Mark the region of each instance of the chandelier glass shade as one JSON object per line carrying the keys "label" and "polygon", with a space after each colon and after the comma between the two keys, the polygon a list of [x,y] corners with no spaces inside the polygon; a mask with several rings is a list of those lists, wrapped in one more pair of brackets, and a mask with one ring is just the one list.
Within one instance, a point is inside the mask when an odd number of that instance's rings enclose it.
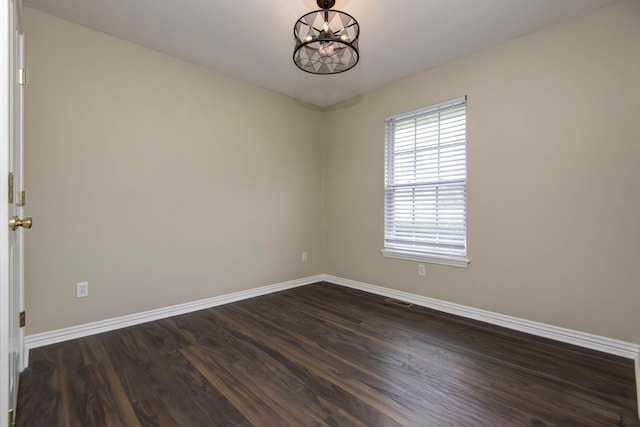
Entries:
{"label": "chandelier glass shade", "polygon": [[317,0],[318,6],[323,9],[306,14],[299,18],[294,27],[294,35],[295,47],[293,55],[293,60],[297,67],[304,71],[314,74],[334,74],[346,71],[354,67],[359,61],[358,39],[359,35],[359,23],[350,15],[340,11],[329,10],[335,4],[335,0]]}

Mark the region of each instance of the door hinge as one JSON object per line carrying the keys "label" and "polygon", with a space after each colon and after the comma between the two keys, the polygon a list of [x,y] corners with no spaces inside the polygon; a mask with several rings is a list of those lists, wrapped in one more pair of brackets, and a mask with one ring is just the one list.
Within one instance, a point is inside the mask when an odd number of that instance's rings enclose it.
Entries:
{"label": "door hinge", "polygon": [[12,408],[8,413],[8,426],[13,426],[14,424],[14,411]]}
{"label": "door hinge", "polygon": [[14,202],[14,175],[11,171],[8,175],[8,203],[11,204]]}
{"label": "door hinge", "polygon": [[21,327],[21,328],[26,326],[26,313],[25,311],[21,311],[19,314],[19,327]]}
{"label": "door hinge", "polygon": [[23,190],[18,193],[18,200],[17,205],[23,207],[21,206],[25,206],[26,202],[26,192]]}
{"label": "door hinge", "polygon": [[26,85],[26,70],[25,68],[21,68],[19,69],[18,70],[18,83],[21,85]]}

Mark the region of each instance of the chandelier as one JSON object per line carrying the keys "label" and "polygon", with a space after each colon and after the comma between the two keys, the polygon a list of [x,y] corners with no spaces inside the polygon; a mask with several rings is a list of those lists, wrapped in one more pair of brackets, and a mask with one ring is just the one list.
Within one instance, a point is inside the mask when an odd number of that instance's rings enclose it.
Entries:
{"label": "chandelier", "polygon": [[293,55],[293,60],[297,67],[304,71],[314,74],[334,74],[346,71],[354,67],[359,61],[358,41],[359,33],[359,24],[351,15],[337,10],[330,10],[335,4],[335,0],[317,0],[317,4],[322,9],[304,15],[295,23],[294,30],[295,49]]}

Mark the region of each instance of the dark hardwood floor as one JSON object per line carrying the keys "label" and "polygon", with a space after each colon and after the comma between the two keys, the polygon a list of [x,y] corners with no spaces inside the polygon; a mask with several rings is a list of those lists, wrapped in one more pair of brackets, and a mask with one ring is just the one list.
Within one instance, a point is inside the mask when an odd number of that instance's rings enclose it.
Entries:
{"label": "dark hardwood floor", "polygon": [[633,361],[421,308],[400,306],[382,297],[325,283],[321,283],[33,350],[29,368],[21,375],[17,421],[18,426],[431,426],[638,426]]}

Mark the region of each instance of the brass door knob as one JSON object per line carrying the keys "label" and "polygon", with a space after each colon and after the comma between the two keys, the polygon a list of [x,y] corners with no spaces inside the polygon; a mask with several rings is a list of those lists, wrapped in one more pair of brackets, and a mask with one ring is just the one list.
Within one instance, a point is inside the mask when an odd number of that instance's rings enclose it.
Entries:
{"label": "brass door knob", "polygon": [[22,227],[28,229],[32,228],[32,218],[28,217],[23,219],[19,219],[16,215],[14,217],[10,219],[9,224],[12,229],[12,230],[16,230],[17,227]]}

